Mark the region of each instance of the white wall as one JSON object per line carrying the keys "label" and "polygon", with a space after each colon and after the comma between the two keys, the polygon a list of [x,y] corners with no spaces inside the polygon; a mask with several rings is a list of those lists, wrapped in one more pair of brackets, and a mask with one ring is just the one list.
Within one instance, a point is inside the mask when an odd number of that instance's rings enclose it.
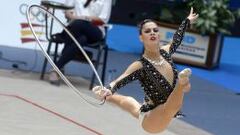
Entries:
{"label": "white wall", "polygon": [[[1,1],[0,15],[1,19],[0,24],[0,45],[22,48],[34,49],[36,45],[36,42],[28,42],[22,43],[21,38],[33,38],[33,36],[28,34],[24,35],[20,32],[23,30],[28,31],[31,29],[27,28],[22,29],[20,24],[23,23],[27,23],[26,15],[23,14],[19,11],[26,12],[27,7],[25,6],[28,5],[35,4],[39,5],[41,1],[42,0],[23,0],[19,1]],[[64,19],[63,11],[57,10],[55,15],[61,20],[65,23],[65,17]],[[43,32],[43,33],[39,35],[41,39],[46,40],[45,37],[44,33],[45,31],[44,27],[40,28],[39,27],[34,30],[37,32]],[[32,20],[33,23],[46,25],[45,24],[45,22],[39,22],[36,18]],[[55,25],[54,31],[56,32],[61,30],[62,29],[59,25]],[[64,2],[64,0],[53,0],[59,2]],[[38,9],[33,9],[34,11]]]}

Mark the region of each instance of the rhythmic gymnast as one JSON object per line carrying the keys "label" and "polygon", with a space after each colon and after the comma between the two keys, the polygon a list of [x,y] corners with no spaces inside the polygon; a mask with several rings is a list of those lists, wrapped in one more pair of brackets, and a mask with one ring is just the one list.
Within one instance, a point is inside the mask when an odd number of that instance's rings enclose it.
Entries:
{"label": "rhythmic gymnast", "polygon": [[[183,39],[187,27],[191,24],[198,18],[198,14],[193,13],[193,8],[191,8],[190,13],[187,18],[183,21],[178,29],[174,35],[172,43],[164,46],[159,45],[160,40],[159,27],[157,21],[149,19],[142,21],[139,25],[139,37],[144,46],[144,53],[140,59],[132,63],[122,75],[115,80],[110,83],[108,87],[104,88],[100,86],[93,87],[93,90],[99,97],[107,101],[115,104],[126,111],[132,114],[134,117],[139,119],[141,125],[144,130],[150,133],[159,133],[165,130],[174,116],[180,109],[182,105],[183,101],[184,93],[190,91],[191,86],[189,80],[191,69],[185,69],[179,73],[178,73],[172,60],[172,56],[180,44]],[[135,80],[139,80],[144,91],[144,102],[142,105],[133,98],[129,96],[125,96],[118,94],[114,94],[117,90],[124,86],[128,83]]]}

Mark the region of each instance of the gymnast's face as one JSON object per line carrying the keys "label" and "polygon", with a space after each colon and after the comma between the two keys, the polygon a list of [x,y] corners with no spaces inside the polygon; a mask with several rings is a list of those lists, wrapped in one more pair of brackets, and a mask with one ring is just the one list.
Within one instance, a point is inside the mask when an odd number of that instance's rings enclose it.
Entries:
{"label": "gymnast's face", "polygon": [[151,21],[149,22],[144,23],[140,32],[140,36],[139,37],[141,41],[142,41],[146,48],[147,45],[148,46],[158,46],[160,41],[160,36],[159,29],[158,25],[154,22]]}

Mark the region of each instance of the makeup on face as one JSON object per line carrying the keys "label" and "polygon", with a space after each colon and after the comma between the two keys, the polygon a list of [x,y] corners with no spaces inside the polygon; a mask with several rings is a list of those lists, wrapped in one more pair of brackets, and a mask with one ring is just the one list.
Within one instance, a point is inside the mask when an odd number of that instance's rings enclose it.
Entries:
{"label": "makeup on face", "polygon": [[157,36],[159,32],[159,28],[154,26],[153,27],[149,27],[143,28],[143,30],[142,31],[144,35],[149,36],[151,37],[147,37],[152,41],[154,41],[158,38],[155,36]]}
{"label": "makeup on face", "polygon": [[150,32],[157,33],[159,32],[159,28],[155,28],[149,29],[151,28],[145,28],[147,29],[143,29],[143,32],[147,34],[152,33]]}

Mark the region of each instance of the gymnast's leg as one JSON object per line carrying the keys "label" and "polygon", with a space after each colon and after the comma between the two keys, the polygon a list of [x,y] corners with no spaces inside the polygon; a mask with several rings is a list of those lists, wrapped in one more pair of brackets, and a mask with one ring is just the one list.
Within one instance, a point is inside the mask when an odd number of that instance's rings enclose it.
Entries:
{"label": "gymnast's leg", "polygon": [[115,95],[108,96],[106,100],[107,101],[114,104],[118,106],[122,109],[128,112],[133,116],[136,118],[140,117],[139,116],[140,103],[136,101],[133,97],[120,95],[118,94],[113,94]]}
{"label": "gymnast's leg", "polygon": [[184,92],[186,92],[190,90],[190,85],[188,77],[182,77],[184,78],[179,78],[179,82],[177,86],[174,90],[170,95],[165,103],[148,112],[145,116],[142,125],[143,129],[151,133],[158,133],[164,131],[167,127],[176,113],[180,110],[183,102]]}

